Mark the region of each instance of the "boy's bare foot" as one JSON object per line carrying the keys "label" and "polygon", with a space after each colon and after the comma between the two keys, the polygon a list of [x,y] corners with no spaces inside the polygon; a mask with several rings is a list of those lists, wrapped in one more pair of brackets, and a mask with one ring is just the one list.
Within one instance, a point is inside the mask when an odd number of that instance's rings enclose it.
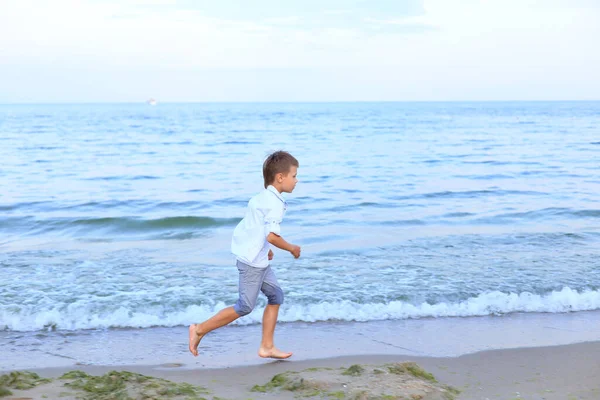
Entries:
{"label": "boy's bare foot", "polygon": [[205,334],[200,334],[198,333],[196,328],[197,324],[193,324],[189,326],[189,350],[194,356],[198,356],[198,350],[197,350],[200,342],[204,335]]}
{"label": "boy's bare foot", "polygon": [[284,352],[274,347],[270,349],[261,346],[258,352],[258,355],[263,358],[284,359],[291,357],[293,353],[289,352]]}

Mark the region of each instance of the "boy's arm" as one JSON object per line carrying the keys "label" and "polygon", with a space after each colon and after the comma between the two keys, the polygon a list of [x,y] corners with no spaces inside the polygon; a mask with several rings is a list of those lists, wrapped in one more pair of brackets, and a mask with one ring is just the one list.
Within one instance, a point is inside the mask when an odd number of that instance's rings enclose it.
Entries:
{"label": "boy's arm", "polygon": [[288,251],[295,257],[293,258],[299,258],[301,250],[299,246],[289,243],[284,239],[280,236],[272,232],[270,232],[267,237],[267,241],[274,246],[283,250]]}

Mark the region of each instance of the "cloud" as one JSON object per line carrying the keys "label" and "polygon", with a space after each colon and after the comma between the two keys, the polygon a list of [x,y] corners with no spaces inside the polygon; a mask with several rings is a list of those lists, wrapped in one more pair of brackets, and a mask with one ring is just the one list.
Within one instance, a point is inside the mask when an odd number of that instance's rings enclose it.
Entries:
{"label": "cloud", "polygon": [[126,65],[137,66],[149,63],[153,64],[174,65],[191,64],[217,65],[229,63],[232,59],[224,54],[228,47],[234,49],[242,47],[242,39],[269,31],[269,28],[252,22],[235,22],[203,16],[197,12],[192,12],[175,9],[164,11],[149,9],[140,9],[128,3],[123,4],[70,1],[38,2],[25,0],[11,3],[0,18],[2,33],[0,41],[7,50],[2,56],[8,61],[16,59],[37,60],[41,63],[55,63],[73,65],[90,62],[107,65]]}
{"label": "cloud", "polygon": [[[254,0],[251,8],[248,2],[228,0],[110,0],[3,0],[0,16],[0,87],[24,87],[35,80],[38,90],[43,90],[45,78],[61,82],[61,87],[68,87],[71,77],[74,85],[105,93],[100,87],[81,83],[101,76],[102,85],[123,95],[156,80],[156,89],[178,98],[172,88],[176,87],[180,98],[190,99],[202,95],[200,89],[207,81],[196,87],[178,78],[207,77],[213,94],[221,84],[224,92],[233,95],[237,86],[241,90],[258,90],[281,99],[282,93],[302,93],[318,95],[319,91],[305,86],[311,82],[329,92],[328,98],[336,98],[334,93],[343,93],[357,100],[359,87],[368,99],[412,96],[416,98],[443,98],[452,94],[508,97],[509,91],[528,90],[531,94],[546,93],[590,93],[599,86],[600,57],[595,40],[600,37],[598,1],[592,0],[480,0],[366,1],[352,0],[308,1]],[[302,88],[284,85],[287,70],[290,79],[302,83]],[[254,77],[261,85],[241,81]],[[159,86],[160,81],[173,83],[170,87]],[[56,91],[56,86],[48,86],[48,90]]]}
{"label": "cloud", "polygon": [[[485,2],[474,0],[463,0],[460,8],[453,7],[450,2],[442,0],[425,0],[426,13],[421,22],[439,27],[440,33],[437,42],[437,49],[443,54],[447,54],[446,62],[452,65],[496,65],[538,66],[571,65],[590,61],[597,64],[599,59],[596,52],[592,51],[593,45],[592,37],[598,37],[600,30],[596,22],[599,15],[598,8],[588,9],[585,1],[577,1],[550,0],[542,4],[534,0],[492,0]],[[452,55],[442,51],[441,45],[452,50]]]}
{"label": "cloud", "polygon": [[[187,2],[162,0],[85,1],[67,0],[48,1],[10,0],[0,16],[0,43],[6,50],[0,57],[5,62],[30,62],[77,65],[88,64],[113,66],[117,65],[137,67],[144,65],[159,65],[167,67],[221,67],[238,66],[249,67],[268,66],[272,67],[322,65],[329,65],[356,46],[366,46],[365,42],[370,34],[384,31],[374,19],[366,20],[365,15],[379,15],[386,12],[399,18],[404,14],[409,17],[420,9],[416,1],[402,2],[403,9],[392,2],[380,0],[379,7],[369,7],[365,1],[331,1],[325,9],[320,2],[312,0],[301,3],[258,0],[250,7],[245,3],[230,0],[218,2],[210,1]],[[344,11],[331,12],[336,7],[345,7]],[[406,25],[397,31],[408,33]]]}

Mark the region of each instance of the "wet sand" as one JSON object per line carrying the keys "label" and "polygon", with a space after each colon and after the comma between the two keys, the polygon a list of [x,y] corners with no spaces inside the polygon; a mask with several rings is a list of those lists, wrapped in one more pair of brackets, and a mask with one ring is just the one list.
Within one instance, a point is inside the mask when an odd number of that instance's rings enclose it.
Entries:
{"label": "wet sand", "polygon": [[[73,332],[26,333],[0,332],[0,373],[18,370],[34,371],[44,378],[56,378],[68,371],[81,370],[93,375],[102,375],[112,370],[133,372],[177,382],[184,382],[205,387],[210,393],[206,398],[220,397],[225,399],[294,398],[293,392],[261,393],[249,392],[254,385],[265,385],[275,374],[318,368],[347,368],[355,364],[380,366],[392,363],[414,362],[435,376],[440,384],[454,387],[462,391],[457,399],[529,399],[600,399],[600,312],[579,312],[567,314],[518,314],[496,317],[429,319],[359,323],[306,323],[282,324],[277,328],[276,339],[280,349],[294,351],[294,357],[285,361],[270,361],[259,358],[256,353],[260,337],[260,326],[229,326],[207,336],[200,345],[200,357],[193,358],[187,350],[187,327]],[[67,398],[59,381],[23,392],[13,390],[13,397],[38,398]]]}
{"label": "wet sand", "polygon": [[[208,399],[217,398],[232,399],[292,399],[297,393],[286,391],[259,393],[251,391],[253,385],[265,385],[277,374],[287,371],[304,371],[322,368],[347,368],[353,365],[370,366],[380,366],[410,361],[414,362],[433,375],[441,385],[449,385],[461,391],[457,399],[473,400],[498,399],[553,400],[600,399],[600,342],[589,342],[571,345],[486,351],[457,357],[424,357],[389,355],[367,355],[293,361],[266,361],[257,365],[212,369],[190,369],[180,365],[138,366],[121,367],[116,370],[126,370],[175,382],[185,382],[206,388],[210,394],[203,395]],[[13,395],[6,398],[29,398],[33,399],[56,398],[62,393],[64,399],[68,399],[67,392],[60,382],[55,381],[26,391],[13,390]],[[33,370],[45,378],[57,378],[72,368],[45,368]],[[93,375],[102,375],[116,368],[104,366],[81,366],[77,368]],[[347,382],[351,383],[354,378],[347,375]]]}
{"label": "wet sand", "polygon": [[[294,361],[347,356],[380,354],[425,357],[454,357],[489,350],[562,345],[595,341],[600,341],[600,311],[561,314],[515,314],[499,316],[358,322],[287,323],[278,325],[275,336],[277,346],[282,350],[294,352]],[[200,357],[193,358],[188,351],[188,327],[101,330],[69,332],[0,332],[0,371],[50,367],[75,367],[79,365],[113,366],[183,364],[185,368],[221,368],[262,364],[263,360],[256,356],[261,334],[261,325],[227,326],[206,336],[199,347]]]}

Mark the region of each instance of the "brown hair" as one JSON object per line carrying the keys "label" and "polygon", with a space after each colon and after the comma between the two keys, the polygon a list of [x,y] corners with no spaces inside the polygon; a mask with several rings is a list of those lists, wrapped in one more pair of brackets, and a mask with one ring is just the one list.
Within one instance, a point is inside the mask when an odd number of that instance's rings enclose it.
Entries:
{"label": "brown hair", "polygon": [[299,167],[299,161],[289,153],[284,151],[277,151],[268,156],[264,162],[263,167],[264,187],[266,188],[274,182],[275,176],[279,173],[288,174],[292,166]]}

